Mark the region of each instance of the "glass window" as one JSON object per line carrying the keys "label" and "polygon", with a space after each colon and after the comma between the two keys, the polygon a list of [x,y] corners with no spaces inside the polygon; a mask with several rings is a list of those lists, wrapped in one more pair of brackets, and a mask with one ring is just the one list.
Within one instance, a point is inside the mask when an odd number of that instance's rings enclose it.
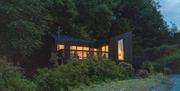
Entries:
{"label": "glass window", "polygon": [[83,58],[87,58],[88,56],[88,52],[83,52]]}
{"label": "glass window", "polygon": [[108,58],[108,53],[104,52],[102,52],[102,57],[104,58]]}
{"label": "glass window", "polygon": [[109,46],[107,45],[105,45],[101,47],[101,56],[104,58],[108,58],[109,57],[108,54],[109,50]]}
{"label": "glass window", "polygon": [[109,47],[110,46],[106,45],[101,47],[101,51],[106,52],[110,51],[109,50],[108,46]]}
{"label": "glass window", "polygon": [[83,50],[83,47],[79,46],[77,46],[77,50]]}
{"label": "glass window", "polygon": [[64,49],[64,45],[63,44],[59,44],[58,46],[57,44],[57,50],[63,50]]}
{"label": "glass window", "polygon": [[73,56],[74,56],[75,52],[76,51],[70,51],[70,55]]}
{"label": "glass window", "polygon": [[83,58],[83,52],[81,51],[77,51],[78,58],[81,59]]}
{"label": "glass window", "polygon": [[102,51],[105,51],[106,49],[106,47],[104,45],[102,48]]}
{"label": "glass window", "polygon": [[81,59],[86,59],[88,57],[89,51],[90,48],[85,46],[70,46],[70,53],[72,57],[75,57]]}
{"label": "glass window", "polygon": [[119,40],[118,41],[118,59],[120,60],[124,60],[124,52],[123,43],[123,39]]}
{"label": "glass window", "polygon": [[109,46],[106,46],[106,50],[104,51],[108,52],[109,50]]}
{"label": "glass window", "polygon": [[84,47],[83,50],[88,51],[89,51],[89,47]]}
{"label": "glass window", "polygon": [[97,48],[93,48],[93,51],[97,51],[98,49]]}
{"label": "glass window", "polygon": [[70,50],[76,50],[76,46],[70,46]]}
{"label": "glass window", "polygon": [[93,52],[94,54],[94,56],[98,56],[98,55],[97,51]]}

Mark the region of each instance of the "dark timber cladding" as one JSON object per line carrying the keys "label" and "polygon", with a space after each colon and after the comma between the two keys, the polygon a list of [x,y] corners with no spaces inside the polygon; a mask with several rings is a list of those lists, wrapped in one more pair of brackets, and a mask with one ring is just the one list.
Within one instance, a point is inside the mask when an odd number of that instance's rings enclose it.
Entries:
{"label": "dark timber cladding", "polygon": [[[132,62],[133,55],[132,54],[132,32],[128,32],[128,33],[123,34],[119,36],[117,36],[113,38],[110,39],[109,47],[111,48],[109,48],[110,50],[109,54],[111,59],[115,60],[117,63],[119,61]],[[124,49],[123,47],[124,55],[124,60],[118,60],[118,53],[117,55],[118,51],[118,42],[119,40],[123,40],[123,45]]]}
{"label": "dark timber cladding", "polygon": [[[119,36],[114,37],[110,39],[109,39],[103,43],[102,41],[99,41],[99,46],[95,45],[90,41],[85,40],[77,38],[75,38],[71,36],[63,35],[55,33],[49,33],[49,37],[50,35],[54,41],[55,42],[51,45],[55,45],[54,46],[53,50],[56,52],[63,51],[63,56],[66,61],[70,58],[73,57],[78,56],[79,59],[85,59],[89,57],[96,56],[100,56],[102,57],[111,59],[118,63],[119,62],[131,62],[132,60],[132,32],[128,32],[128,33],[123,34]],[[59,49],[57,48],[60,47]]]}

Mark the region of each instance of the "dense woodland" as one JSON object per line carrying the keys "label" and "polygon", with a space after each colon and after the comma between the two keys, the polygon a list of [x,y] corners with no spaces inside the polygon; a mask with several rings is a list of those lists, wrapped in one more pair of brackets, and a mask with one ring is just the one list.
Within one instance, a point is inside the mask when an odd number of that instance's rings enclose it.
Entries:
{"label": "dense woodland", "polygon": [[[120,81],[118,87],[122,86],[129,87],[136,91],[146,91],[154,86],[155,83],[152,77],[148,78],[149,82],[143,79],[154,74],[161,73],[173,74],[171,73],[180,74],[180,33],[175,24],[169,25],[165,22],[160,12],[160,7],[157,1],[151,0],[0,0],[0,91],[77,91],[72,89],[85,87],[85,91],[89,90],[85,86],[89,86],[100,83],[109,83],[110,85],[102,87],[96,91],[103,91],[105,90],[100,90],[112,85],[111,82]],[[51,52],[52,52],[48,42],[48,32],[57,32],[92,41],[97,45],[97,41],[109,39],[111,37],[125,33],[131,31],[133,32],[133,56],[148,57],[156,58],[152,60],[142,60],[145,61],[138,70],[135,70],[131,64],[125,63],[115,64],[111,59],[95,58],[90,58],[85,61],[74,59],[70,59],[68,64],[53,67],[49,65],[49,60]],[[142,80],[131,80],[136,84],[131,85],[131,81],[127,81],[135,78],[139,78]],[[161,79],[155,77],[159,83]],[[123,84],[120,83],[124,80]],[[165,82],[163,77],[163,83]],[[138,87],[132,87],[136,85]],[[131,89],[126,91],[132,91]]]}
{"label": "dense woodland", "polygon": [[[48,55],[51,51],[48,50],[47,37],[47,33],[54,31],[59,31],[63,34],[66,34],[85,39],[93,41],[95,43],[99,40],[107,39],[113,36],[128,32],[129,31],[133,31],[133,43],[134,55],[140,56],[144,53],[144,49],[161,45],[164,44],[180,43],[180,33],[177,33],[177,29],[175,25],[169,27],[164,20],[159,10],[160,7],[158,3],[152,0],[136,0],[138,1],[130,0],[1,0],[0,5],[0,55],[7,58],[17,64],[20,62],[24,62],[30,65],[33,61],[40,62],[48,59]],[[39,58],[42,57],[42,59]]]}

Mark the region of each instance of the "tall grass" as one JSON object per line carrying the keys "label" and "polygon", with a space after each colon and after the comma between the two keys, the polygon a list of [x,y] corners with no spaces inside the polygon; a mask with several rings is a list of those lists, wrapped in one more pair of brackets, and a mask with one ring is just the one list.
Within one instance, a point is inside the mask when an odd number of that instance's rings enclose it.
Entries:
{"label": "tall grass", "polygon": [[[157,86],[161,86],[159,85],[163,82],[166,82],[166,84],[172,83],[168,81],[166,76],[165,76],[162,74],[156,74],[158,75],[154,75],[149,77],[145,79],[135,79],[127,80],[119,81],[109,82],[98,84],[92,84],[92,85],[88,87],[87,86],[83,86],[80,88],[70,90],[72,91],[150,91],[152,89],[157,89]],[[164,89],[163,87],[162,89]]]}

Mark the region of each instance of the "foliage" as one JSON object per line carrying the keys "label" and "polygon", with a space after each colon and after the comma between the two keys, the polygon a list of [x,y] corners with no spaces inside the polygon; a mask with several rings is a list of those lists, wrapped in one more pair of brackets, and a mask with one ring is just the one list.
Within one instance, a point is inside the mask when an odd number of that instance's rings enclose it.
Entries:
{"label": "foliage", "polygon": [[95,58],[94,59],[90,59],[84,60],[85,61],[74,59],[68,61],[72,61],[71,62],[65,65],[59,66],[58,68],[50,69],[42,69],[38,71],[38,74],[34,77],[34,81],[39,87],[39,91],[58,91],[62,89],[70,89],[75,87],[79,87],[81,84],[88,85],[92,83],[102,82],[108,80],[119,80],[131,78],[132,74],[129,67],[127,67],[119,65],[114,64],[112,61],[98,58],[99,59]]}
{"label": "foliage", "polygon": [[147,48],[145,51],[145,55],[149,57],[153,57],[158,58],[169,56],[175,55],[178,50],[180,47],[179,45],[162,45],[162,46],[150,48]]}
{"label": "foliage", "polygon": [[0,91],[36,91],[36,87],[37,88],[35,84],[34,83],[29,81],[25,79],[19,68],[14,66],[11,64],[6,62],[6,60],[2,59],[0,59]]}
{"label": "foliage", "polygon": [[49,59],[53,66],[58,66],[59,65],[58,62],[58,57],[57,53],[52,52],[50,58],[51,59]]}
{"label": "foliage", "polygon": [[167,42],[170,38],[166,23],[164,21],[158,9],[159,8],[157,3],[152,0],[141,0],[137,2],[135,2],[132,0],[90,0],[92,1],[86,0],[74,0],[75,3],[79,14],[76,18],[76,23],[77,27],[81,27],[86,28],[83,30],[89,33],[89,36],[92,41],[93,40],[98,41],[96,40],[104,39],[118,35],[129,31],[133,31],[135,40],[134,39],[135,46],[136,44],[135,48],[138,52],[137,48],[141,48],[138,50],[145,48],[154,46],[158,46],[160,44]]}
{"label": "foliage", "polygon": [[0,43],[1,55],[11,56],[7,58],[10,58],[20,61],[20,58],[26,58],[34,53],[34,51],[39,49],[43,45],[47,45],[41,40],[45,39],[46,32],[57,31],[61,30],[61,34],[66,34],[82,38],[91,40],[95,42],[99,40],[106,39],[129,31],[133,31],[134,36],[133,41],[135,46],[134,47],[136,55],[141,54],[144,48],[152,47],[157,46],[164,43],[168,43],[171,37],[166,24],[163,19],[158,9],[158,5],[155,1],[151,0],[140,0],[136,2],[132,0],[12,0],[1,0],[0,3]]}
{"label": "foliage", "polygon": [[24,58],[30,55],[33,51],[34,50],[40,48],[42,44],[42,34],[43,36],[46,30],[47,32],[48,27],[47,27],[49,22],[51,21],[51,18],[47,12],[47,10],[41,2],[40,0],[1,0],[0,3],[0,28],[0,51],[1,49],[0,55],[5,55],[12,59],[16,59],[16,61],[20,61],[21,58]]}
{"label": "foliage", "polygon": [[176,45],[177,44],[179,44],[180,42],[180,30],[179,32],[175,33],[174,37]]}
{"label": "foliage", "polygon": [[147,70],[149,73],[154,73],[155,72],[154,65],[152,62],[148,61],[147,61],[143,63],[142,68],[143,69]]}
{"label": "foliage", "polygon": [[145,69],[139,69],[137,73],[140,77],[145,78],[149,76],[150,75],[149,72]]}
{"label": "foliage", "polygon": [[179,73],[180,71],[179,64],[180,66],[180,50],[178,49],[177,48],[175,53],[172,54],[174,55],[169,55],[169,54],[168,52],[167,56],[163,56],[160,58],[152,62],[147,62],[143,63],[144,68],[149,70],[153,70],[157,72],[162,72],[167,68],[169,68],[172,72],[177,73]]}
{"label": "foliage", "polygon": [[144,79],[133,79],[129,80],[117,81],[109,81],[104,83],[96,84],[91,84],[91,85],[87,87],[88,86],[82,86],[81,88],[77,88],[70,91],[148,91],[155,87],[155,88],[161,86],[159,85],[163,83],[165,85],[173,84],[163,75],[161,74],[157,74],[155,75],[154,75]]}

